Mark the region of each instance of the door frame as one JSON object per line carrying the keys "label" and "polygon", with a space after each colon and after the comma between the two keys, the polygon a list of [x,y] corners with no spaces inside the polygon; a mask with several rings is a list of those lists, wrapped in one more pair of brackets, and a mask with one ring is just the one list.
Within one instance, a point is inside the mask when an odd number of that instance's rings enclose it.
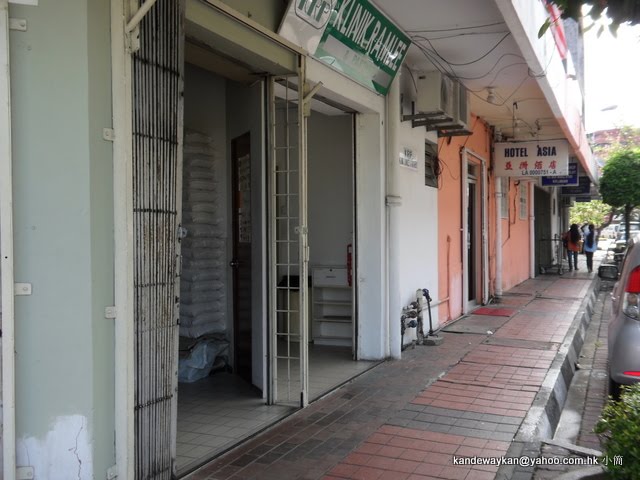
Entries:
{"label": "door frame", "polygon": [[[240,157],[236,151],[242,146],[246,146],[249,158],[250,166],[252,161],[251,152],[251,139],[250,132],[248,131],[231,140],[231,188],[232,196],[231,200],[232,216],[231,222],[232,226],[232,259],[230,265],[232,268],[232,296],[233,328],[233,340],[234,372],[253,386],[253,380],[252,376],[253,368],[253,362],[252,357],[249,366],[249,376],[246,378],[240,374],[239,365],[238,339],[240,331],[239,325],[240,323],[238,309],[239,301],[238,297],[239,287],[239,265],[234,265],[234,262],[239,262],[238,258],[239,252],[239,229],[237,209],[237,189],[239,182],[238,173]],[[252,311],[250,307],[249,312],[249,322],[250,330],[253,330],[252,320],[253,321]],[[251,281],[249,285],[250,290],[249,294],[249,298],[252,303],[253,299]],[[254,237],[250,243],[249,251],[251,256]],[[251,201],[249,199],[248,208],[251,213]],[[251,264],[252,260],[250,256],[250,262],[248,268],[251,269]],[[251,173],[249,180],[251,185]]]}
{"label": "door frame", "polygon": [[[269,404],[296,404],[301,408],[307,406],[309,401],[308,376],[308,294],[309,256],[307,210],[307,120],[310,100],[322,84],[309,91],[306,81],[306,57],[300,55],[296,75],[283,77],[286,107],[291,103],[296,104],[297,142],[298,167],[297,172],[297,225],[294,232],[297,240],[291,240],[290,222],[290,210],[288,196],[292,170],[288,159],[291,140],[287,131],[285,143],[286,169],[280,173],[277,169],[278,151],[280,149],[276,134],[276,89],[279,84],[274,76],[270,78],[268,89],[269,141],[268,169],[269,179],[269,204],[268,208],[270,249],[269,262],[270,266],[269,289],[270,306],[269,311],[269,357],[270,385],[268,397]],[[291,317],[295,318],[297,314],[297,337],[299,372],[299,399],[289,399],[279,402],[278,387],[278,361],[286,362],[288,372],[292,362],[296,360],[295,354],[291,354]],[[279,248],[292,249],[291,245],[297,241],[298,256],[293,262],[289,257],[286,262],[287,280],[286,285],[279,285],[280,277],[278,261],[280,257]],[[278,188],[279,174],[284,173],[287,186],[285,193],[287,205],[285,217],[287,232],[284,241],[279,237],[282,227],[278,222],[284,220],[278,204],[280,194]],[[286,356],[280,356],[278,348],[279,337],[285,338],[288,343]],[[292,285],[291,266],[296,267],[299,281],[297,288]],[[286,298],[286,308],[278,309],[281,294]],[[294,291],[297,291],[296,309],[291,306]],[[286,329],[279,324],[281,315],[286,321]],[[287,386],[289,390],[294,382],[288,381]],[[296,78],[293,85],[290,81],[290,77]],[[291,250],[287,250],[288,258]]]}
{"label": "door frame", "polygon": [[468,148],[463,148],[461,155],[461,205],[462,221],[461,236],[463,272],[462,279],[462,314],[468,314],[475,303],[468,300],[469,292],[468,288],[469,276],[469,269],[466,245],[468,230],[468,206],[469,202],[467,191],[469,181],[468,168],[470,164],[475,165],[479,172],[476,178],[476,182],[479,187],[475,197],[481,201],[477,207],[477,223],[481,235],[476,236],[476,243],[480,239],[479,255],[475,260],[476,272],[481,272],[476,299],[480,300],[482,304],[487,304],[489,296],[488,223],[488,210],[487,201],[488,183],[487,160]]}
{"label": "door frame", "polygon": [[115,412],[115,440],[117,475],[126,478],[134,478],[135,457],[134,396],[134,357],[133,248],[133,225],[132,116],[132,56],[127,44],[129,36],[126,32],[127,19],[131,17],[131,3],[124,0],[111,0],[111,33],[113,128],[114,132],[113,151],[114,209],[114,297],[116,309],[115,330]]}
{"label": "door frame", "polygon": [[16,452],[15,353],[14,283],[13,195],[12,180],[11,110],[9,17],[7,0],[0,0],[0,63],[2,70],[0,74],[0,173],[0,236],[0,259],[2,319],[2,387],[0,391],[3,407],[2,420],[3,443],[2,441],[3,477],[9,479],[16,475]]}

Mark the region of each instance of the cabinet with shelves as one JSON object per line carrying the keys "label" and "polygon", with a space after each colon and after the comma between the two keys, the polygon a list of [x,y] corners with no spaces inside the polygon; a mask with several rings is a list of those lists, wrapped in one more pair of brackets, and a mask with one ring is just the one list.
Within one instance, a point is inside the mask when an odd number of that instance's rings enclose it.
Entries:
{"label": "cabinet with shelves", "polygon": [[312,268],[312,280],[313,292],[312,296],[313,306],[312,310],[313,320],[313,342],[320,345],[352,346],[353,330],[353,307],[352,290],[348,283],[346,266],[317,266]]}

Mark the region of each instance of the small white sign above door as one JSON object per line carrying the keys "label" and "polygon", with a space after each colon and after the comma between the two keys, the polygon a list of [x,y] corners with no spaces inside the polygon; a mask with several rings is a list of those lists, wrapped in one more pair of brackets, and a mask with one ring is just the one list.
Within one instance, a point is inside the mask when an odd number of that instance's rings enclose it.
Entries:
{"label": "small white sign above door", "polygon": [[399,157],[399,163],[403,166],[409,168],[413,170],[417,170],[418,165],[418,161],[412,149],[407,148],[403,148],[400,152]]}

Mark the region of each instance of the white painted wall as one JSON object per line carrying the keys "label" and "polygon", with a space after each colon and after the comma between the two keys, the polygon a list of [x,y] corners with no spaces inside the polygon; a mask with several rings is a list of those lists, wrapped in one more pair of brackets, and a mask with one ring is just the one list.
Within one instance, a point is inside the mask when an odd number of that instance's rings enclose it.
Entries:
{"label": "white painted wall", "polygon": [[[434,132],[427,132],[424,127],[412,128],[410,121],[400,121],[394,130],[397,137],[395,145],[398,151],[394,153],[394,157],[388,159],[388,169],[397,193],[402,196],[402,205],[397,208],[397,227],[401,234],[397,236],[398,250],[395,256],[399,264],[398,295],[400,309],[416,299],[416,289],[428,288],[433,301],[439,299],[438,284],[438,189],[425,185],[424,176],[425,140],[437,143],[437,137]],[[409,74],[401,72],[396,80],[402,100],[402,112],[396,110],[395,115],[410,113],[411,100],[415,98],[415,86]],[[418,163],[416,170],[399,164],[400,151],[406,148],[412,151]],[[416,329],[408,329],[405,333],[404,345],[416,339]],[[396,318],[391,318],[391,323],[400,329],[401,310],[394,313]],[[433,327],[437,328],[438,314],[436,307],[432,308]],[[429,331],[428,312],[424,312],[425,334]]]}
{"label": "white painted wall", "polygon": [[105,478],[107,468],[115,463],[114,440],[114,322],[104,318],[104,308],[114,304],[113,197],[112,144],[102,138],[102,129],[111,126],[110,26],[109,3],[69,0],[62,2],[40,2],[38,7],[10,6],[10,17],[27,20],[27,32],[11,31],[11,76],[13,116],[15,268],[16,281],[32,283],[33,295],[16,297],[16,376],[17,464],[36,466],[36,479]]}
{"label": "white painted wall", "polygon": [[[217,149],[224,153],[226,149],[226,112],[227,108],[226,101],[226,83],[224,79],[212,73],[187,63],[185,70],[185,86],[184,103],[185,115],[184,120],[186,129],[192,129],[207,134],[213,138]],[[226,184],[220,187],[227,188]]]}
{"label": "white painted wall", "polygon": [[356,249],[357,275],[354,280],[356,287],[358,330],[358,359],[381,359],[390,356],[389,325],[389,318],[387,314],[387,253],[385,194],[385,159],[384,124],[380,114],[357,114],[356,119]]}
{"label": "white painted wall", "polygon": [[346,265],[346,249],[348,244],[352,243],[353,219],[353,128],[351,115],[329,116],[313,111],[308,123],[308,204],[310,259],[310,265]]}
{"label": "white painted wall", "polygon": [[[399,224],[401,232],[399,239],[399,252],[398,256],[400,267],[399,289],[401,306],[405,306],[416,299],[416,290],[420,288],[428,288],[433,301],[439,299],[438,283],[438,189],[425,185],[425,141],[428,137],[432,141],[437,140],[434,135],[429,135],[423,127],[411,129],[411,122],[402,122],[398,131],[400,148],[410,148],[418,158],[418,167],[416,171],[399,164],[399,153],[388,163],[396,169],[396,181],[400,188],[402,199],[402,206],[398,207]],[[410,329],[405,332],[405,344],[415,338],[415,329]],[[433,309],[432,313],[435,329],[437,322],[437,310]],[[390,319],[400,328],[400,311],[396,319]],[[428,313],[425,311],[425,334],[428,330]]]}

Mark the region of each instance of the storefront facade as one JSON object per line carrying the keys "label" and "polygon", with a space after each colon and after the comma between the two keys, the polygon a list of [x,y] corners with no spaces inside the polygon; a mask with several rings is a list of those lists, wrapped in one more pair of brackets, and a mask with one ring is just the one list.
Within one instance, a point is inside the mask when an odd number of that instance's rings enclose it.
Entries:
{"label": "storefront facade", "polygon": [[[337,3],[338,21],[328,17],[322,2],[246,1],[241,8],[219,0],[149,1],[138,7],[117,0],[91,3],[70,0],[58,5],[42,2],[3,3],[6,62],[11,68],[1,87],[12,104],[1,130],[12,146],[3,164],[2,204],[3,358],[3,453],[5,478],[33,473],[36,479],[68,474],[85,478],[165,478],[184,474],[269,423],[256,424],[228,435],[211,433],[212,448],[197,456],[187,456],[197,424],[190,399],[234,387],[223,408],[241,399],[258,408],[270,406],[264,422],[274,422],[385,359],[398,358],[417,335],[412,328],[401,334],[401,314],[423,288],[431,292],[435,329],[463,315],[537,272],[534,203],[547,213],[543,235],[558,233],[562,212],[558,193],[530,178],[498,177],[494,170],[495,123],[472,111],[468,97],[458,97],[456,106],[466,112],[456,129],[419,122],[414,105],[425,86],[411,61],[402,62],[412,40],[404,33],[401,13],[365,0]],[[206,388],[198,392],[185,361],[200,348],[224,360]],[[306,14],[305,28],[319,30],[304,41],[286,32],[302,30],[286,21],[297,9]],[[356,14],[379,28],[357,30]],[[327,365],[338,362],[340,372],[326,381]]]}

